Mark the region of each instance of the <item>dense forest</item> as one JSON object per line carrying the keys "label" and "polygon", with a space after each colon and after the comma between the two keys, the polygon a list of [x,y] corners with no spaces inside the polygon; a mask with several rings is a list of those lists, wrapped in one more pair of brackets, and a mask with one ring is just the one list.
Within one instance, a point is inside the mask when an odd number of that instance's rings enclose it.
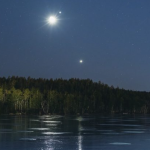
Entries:
{"label": "dense forest", "polygon": [[13,76],[8,78],[2,77],[0,79],[0,114],[44,114],[81,114],[79,115],[88,114],[113,113],[150,113],[150,92],[142,92],[127,90],[111,87],[107,85],[100,82],[94,82],[89,79],[79,79],[73,78],[68,80],[60,79],[41,79],[43,78],[35,79],[31,78],[17,77]]}

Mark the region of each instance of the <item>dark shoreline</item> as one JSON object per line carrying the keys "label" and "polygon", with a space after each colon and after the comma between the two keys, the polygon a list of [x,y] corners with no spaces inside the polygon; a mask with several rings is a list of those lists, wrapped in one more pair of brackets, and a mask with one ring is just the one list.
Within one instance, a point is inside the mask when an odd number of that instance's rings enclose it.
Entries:
{"label": "dark shoreline", "polygon": [[0,114],[11,114],[9,113],[16,114],[14,113],[22,114],[20,113],[27,114],[61,114],[65,115],[70,114],[121,114],[146,114],[150,113],[150,92],[140,91],[134,91],[116,88],[107,85],[100,82],[94,82],[89,79],[79,79],[73,78],[68,80],[58,79],[52,80],[54,79],[43,79],[41,78],[37,79],[20,77],[16,77],[12,77],[4,78],[0,78]]}

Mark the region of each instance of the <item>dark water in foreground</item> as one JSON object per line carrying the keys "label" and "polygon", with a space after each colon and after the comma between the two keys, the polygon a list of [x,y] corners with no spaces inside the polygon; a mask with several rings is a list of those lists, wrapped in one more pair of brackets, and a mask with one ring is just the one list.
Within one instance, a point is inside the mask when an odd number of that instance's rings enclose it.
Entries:
{"label": "dark water in foreground", "polygon": [[0,150],[89,150],[150,150],[150,116],[146,115],[147,116],[105,116],[86,116],[82,117],[76,116],[30,116],[9,116],[5,115],[0,117]]}

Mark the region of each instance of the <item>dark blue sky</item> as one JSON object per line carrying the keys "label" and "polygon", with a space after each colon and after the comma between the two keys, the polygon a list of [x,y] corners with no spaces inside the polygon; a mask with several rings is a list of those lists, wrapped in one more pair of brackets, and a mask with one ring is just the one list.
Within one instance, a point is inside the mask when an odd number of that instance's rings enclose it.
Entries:
{"label": "dark blue sky", "polygon": [[[0,76],[8,77],[13,75],[18,76],[38,78],[64,78],[62,79],[77,78],[85,79],[89,78],[95,81],[100,81],[109,85],[119,86],[121,88],[135,90],[142,90],[150,91],[150,0],[70,0],[0,0]],[[53,14],[57,14],[59,19],[56,26],[52,26],[48,25],[46,19]],[[79,63],[79,59],[83,59],[83,64]],[[61,10],[61,14],[57,13]]]}

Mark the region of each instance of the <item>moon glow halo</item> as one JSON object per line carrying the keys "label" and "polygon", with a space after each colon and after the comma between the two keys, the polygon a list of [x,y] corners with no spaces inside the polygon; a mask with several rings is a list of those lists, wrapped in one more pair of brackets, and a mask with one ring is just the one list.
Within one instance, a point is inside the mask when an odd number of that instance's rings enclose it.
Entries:
{"label": "moon glow halo", "polygon": [[54,16],[50,16],[48,19],[48,23],[51,25],[55,25],[57,22],[57,18]]}

